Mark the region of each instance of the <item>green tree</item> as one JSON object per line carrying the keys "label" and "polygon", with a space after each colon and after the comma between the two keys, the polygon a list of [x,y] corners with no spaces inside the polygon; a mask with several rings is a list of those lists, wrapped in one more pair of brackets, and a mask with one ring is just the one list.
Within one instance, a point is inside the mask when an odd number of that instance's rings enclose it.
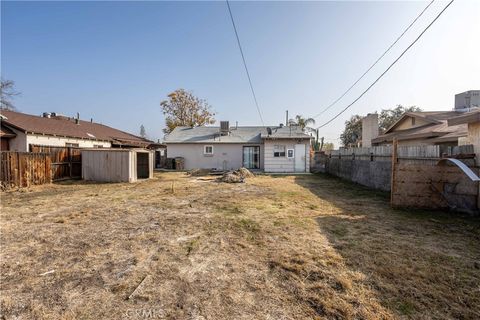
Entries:
{"label": "green tree", "polygon": [[329,142],[325,142],[322,149],[324,151],[330,151],[335,149],[335,147],[333,143]]}
{"label": "green tree", "polygon": [[[418,107],[414,106],[404,107],[402,105],[398,105],[394,108],[390,109],[383,109],[379,115],[379,128],[380,132],[384,132],[403,116],[403,114],[407,112],[419,112],[423,110]],[[343,132],[340,137],[342,144],[346,147],[356,144],[361,137],[362,131],[362,116],[358,115],[354,115],[349,120],[345,122],[345,128]]]}
{"label": "green tree", "polygon": [[345,122],[345,128],[343,132],[340,136],[343,146],[347,147],[351,145],[356,144],[360,138],[362,133],[362,116],[358,115],[353,115],[350,119]]}
{"label": "green tree", "polygon": [[409,112],[418,112],[423,111],[418,107],[414,106],[404,107],[401,105],[397,105],[395,108],[391,109],[382,109],[382,110],[379,115],[379,128],[383,133],[397,121],[399,120],[404,113]]}
{"label": "green tree", "polygon": [[289,125],[295,125],[300,127],[303,131],[307,131],[312,132],[316,130],[308,126],[313,125],[315,125],[315,120],[312,118],[306,118],[300,115],[296,115],[294,119],[290,119],[289,121]]}
{"label": "green tree", "polygon": [[168,99],[161,102],[160,105],[165,116],[166,127],[164,130],[165,133],[170,133],[178,126],[185,126],[192,127],[215,123],[214,115],[215,115],[207,101],[194,96],[192,92],[187,91],[183,89],[178,89],[168,95]]}
{"label": "green tree", "polygon": [[12,100],[14,99],[14,97],[20,94],[19,92],[15,91],[14,86],[14,81],[1,79],[0,82],[0,109],[7,110],[16,110]]}

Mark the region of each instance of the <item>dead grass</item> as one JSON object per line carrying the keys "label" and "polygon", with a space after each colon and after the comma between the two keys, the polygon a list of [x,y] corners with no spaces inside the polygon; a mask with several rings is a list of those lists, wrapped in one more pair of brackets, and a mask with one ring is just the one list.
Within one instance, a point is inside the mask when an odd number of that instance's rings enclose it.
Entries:
{"label": "dead grass", "polygon": [[386,319],[394,318],[475,319],[480,318],[479,220],[442,213],[391,210],[386,195],[323,176],[257,176],[242,184],[217,183],[213,178],[196,178],[177,173],[160,173],[153,180],[132,184],[98,184],[71,182],[1,194],[1,317],[29,319],[142,319],[146,318],[185,319]]}

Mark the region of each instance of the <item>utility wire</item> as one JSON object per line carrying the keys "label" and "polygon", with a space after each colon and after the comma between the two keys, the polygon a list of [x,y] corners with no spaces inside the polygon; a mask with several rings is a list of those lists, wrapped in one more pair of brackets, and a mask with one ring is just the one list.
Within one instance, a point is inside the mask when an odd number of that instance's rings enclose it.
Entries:
{"label": "utility wire", "polygon": [[354,104],[378,82],[403,56],[423,35],[435,22],[444,12],[455,0],[451,0],[434,19],[420,34],[399,56],[376,80],[351,103],[348,105],[340,112],[328,121],[316,128],[317,129],[321,128],[327,125],[337,118],[342,114]]}
{"label": "utility wire", "polygon": [[420,13],[409,25],[400,35],[374,63],[355,81],[346,91],[328,106],[319,113],[312,117],[312,118],[316,118],[318,117],[328,110],[333,106],[340,100],[362,79],[390,50],[404,35],[415,23],[423,14],[433,3],[436,0],[432,0]]}
{"label": "utility wire", "polygon": [[247,66],[245,57],[242,48],[241,44],[237,30],[232,13],[229,2],[230,1],[226,0],[227,5],[229,13],[234,30],[238,45],[241,55],[245,69],[248,79],[251,90],[257,110],[261,121],[263,126],[265,127],[265,126],[262,115],[256,96],[254,88],[252,84],[252,83],[249,71]]}

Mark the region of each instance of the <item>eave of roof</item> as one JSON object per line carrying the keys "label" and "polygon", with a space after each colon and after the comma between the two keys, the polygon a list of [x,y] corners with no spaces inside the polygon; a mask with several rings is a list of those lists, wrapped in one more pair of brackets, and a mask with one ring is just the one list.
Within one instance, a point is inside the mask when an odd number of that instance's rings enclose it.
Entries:
{"label": "eave of roof", "polygon": [[438,124],[442,122],[440,121],[428,118],[424,116],[422,116],[418,113],[408,112],[406,112],[393,124],[385,131],[385,134],[390,133],[393,129],[397,127],[397,125],[401,122],[407,117],[412,117],[421,119],[426,121],[432,124]]}
{"label": "eave of roof", "polygon": [[465,113],[465,114],[455,117],[452,118],[447,120],[448,125],[450,126],[462,124],[480,122],[480,110],[476,110],[474,111]]}

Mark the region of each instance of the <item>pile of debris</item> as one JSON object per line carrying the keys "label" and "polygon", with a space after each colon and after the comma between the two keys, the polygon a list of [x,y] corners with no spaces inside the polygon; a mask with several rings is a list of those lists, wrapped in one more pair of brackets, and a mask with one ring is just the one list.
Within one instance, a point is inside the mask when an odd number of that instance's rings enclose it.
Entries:
{"label": "pile of debris", "polygon": [[218,181],[228,183],[241,183],[245,182],[245,179],[254,177],[254,174],[247,169],[245,168],[239,168],[239,169],[231,171],[224,173],[219,179],[218,177]]}
{"label": "pile of debris", "polygon": [[189,171],[188,170],[187,175],[194,177],[206,176],[210,174],[211,170],[212,169],[193,169]]}

